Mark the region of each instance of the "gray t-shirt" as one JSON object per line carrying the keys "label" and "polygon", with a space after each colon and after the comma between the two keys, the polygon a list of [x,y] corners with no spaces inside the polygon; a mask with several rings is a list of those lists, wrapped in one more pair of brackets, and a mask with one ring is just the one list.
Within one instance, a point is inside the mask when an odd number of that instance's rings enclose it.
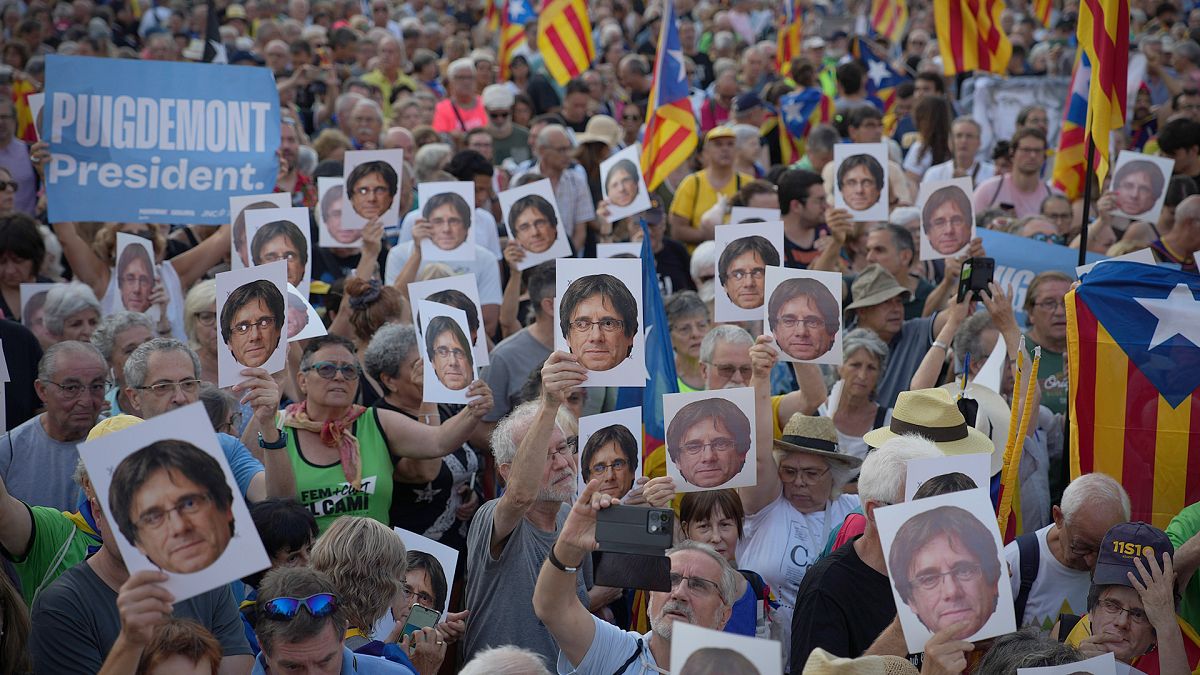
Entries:
{"label": "gray t-shirt", "polygon": [[929,317],[908,320],[904,322],[901,331],[891,341],[885,370],[878,385],[876,397],[876,402],[886,408],[894,408],[898,394],[910,388],[911,380],[932,343],[935,314]]}
{"label": "gray t-shirt", "polygon": [[58,442],[47,435],[42,423],[43,413],[13,429],[0,440],[0,476],[13,496],[29,504],[45,506],[64,511],[74,511],[78,507],[80,488],[71,478],[78,460],[77,442]]}
{"label": "gray t-shirt", "polygon": [[[87,562],[82,562],[66,572],[40,594],[34,602],[31,615],[33,628],[30,635],[30,649],[35,673],[74,674],[91,675],[99,671],[120,632],[120,619],[117,607],[117,593],[104,583]],[[174,617],[192,619],[212,632],[219,642],[224,656],[252,655],[238,610],[228,584],[174,604]]]}
{"label": "gray t-shirt", "polygon": [[519,392],[533,371],[541,368],[552,352],[530,334],[529,328],[524,328],[501,341],[493,350],[490,356],[491,362],[483,374],[483,378],[493,392],[494,404],[492,410],[483,417],[484,421],[495,422],[506,415],[511,411],[510,398]]}
{"label": "gray t-shirt", "polygon": [[[544,532],[523,517],[507,540],[498,558],[492,558],[490,544],[494,515],[499,499],[486,502],[477,512],[469,530],[467,542],[467,607],[471,612],[464,641],[464,661],[469,661],[475,653],[486,648],[511,644],[536,652],[542,656],[546,664],[554,664],[559,650],[549,631],[536,616],[532,604],[534,587],[542,566],[570,510],[570,504],[563,504],[556,518],[556,531]],[[582,602],[587,606],[587,588],[585,584],[591,573],[591,556],[587,556],[577,576],[577,592]]]}

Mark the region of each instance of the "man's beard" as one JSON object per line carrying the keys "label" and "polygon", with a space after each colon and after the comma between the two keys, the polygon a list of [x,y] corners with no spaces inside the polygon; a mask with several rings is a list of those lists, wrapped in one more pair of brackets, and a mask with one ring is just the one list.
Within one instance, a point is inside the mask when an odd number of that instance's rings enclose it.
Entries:
{"label": "man's beard", "polygon": [[669,611],[678,612],[684,614],[687,618],[687,622],[691,624],[696,625],[695,613],[690,605],[686,605],[673,600],[668,600],[657,614],[650,617],[652,631],[661,638],[669,641],[672,637],[674,620],[666,619],[665,614]]}
{"label": "man's beard", "polygon": [[[576,486],[573,482],[563,482],[561,487],[555,487],[553,483],[544,487],[540,490],[537,498],[539,501],[558,502],[565,502],[570,501],[574,498]],[[557,479],[574,476],[574,472],[564,472],[555,477]]]}

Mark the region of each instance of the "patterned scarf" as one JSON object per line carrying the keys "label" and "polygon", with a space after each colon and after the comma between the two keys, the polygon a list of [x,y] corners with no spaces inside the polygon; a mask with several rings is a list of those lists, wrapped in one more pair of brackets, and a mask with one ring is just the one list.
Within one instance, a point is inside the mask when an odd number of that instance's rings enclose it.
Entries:
{"label": "patterned scarf", "polygon": [[350,431],[356,419],[367,410],[364,406],[353,404],[345,415],[338,419],[322,422],[312,421],[307,412],[307,401],[288,405],[282,415],[282,422],[284,426],[318,433],[324,446],[338,449],[339,456],[346,479],[355,490],[361,490],[361,462],[358,439]]}

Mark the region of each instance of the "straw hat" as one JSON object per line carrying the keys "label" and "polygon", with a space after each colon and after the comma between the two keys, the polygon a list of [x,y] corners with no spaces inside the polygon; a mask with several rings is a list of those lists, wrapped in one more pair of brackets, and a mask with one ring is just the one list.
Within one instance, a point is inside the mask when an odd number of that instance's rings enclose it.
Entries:
{"label": "straw hat", "polygon": [[839,450],[837,431],[832,419],[825,417],[812,417],[797,413],[791,416],[783,430],[781,438],[774,441],[774,448],[787,452],[799,452],[818,456],[828,460],[837,461],[851,468],[855,468],[861,465],[862,459],[843,453]]}
{"label": "straw hat", "polygon": [[802,672],[805,675],[917,675],[918,671],[907,659],[899,656],[865,656],[853,659],[836,657],[822,648],[816,648],[811,652]]}
{"label": "straw hat", "polygon": [[916,434],[933,442],[945,455],[954,455],[978,453],[995,453],[995,447],[988,436],[968,424],[948,391],[936,388],[901,392],[898,397],[890,425],[869,432],[862,437],[871,447],[879,448],[886,440],[906,434]]}
{"label": "straw hat", "polygon": [[[991,458],[991,475],[999,473],[1003,466],[1003,457],[1009,431],[1010,409],[1004,398],[990,388],[974,382],[967,382],[965,397],[976,401],[979,405],[974,428],[989,436],[995,448]],[[955,401],[964,394],[959,379],[944,385],[940,388],[949,392]]]}
{"label": "straw hat", "polygon": [[595,115],[589,119],[584,132],[576,136],[576,143],[580,145],[590,142],[603,143],[614,149],[620,142],[622,135],[622,131],[616,120],[606,115]]}

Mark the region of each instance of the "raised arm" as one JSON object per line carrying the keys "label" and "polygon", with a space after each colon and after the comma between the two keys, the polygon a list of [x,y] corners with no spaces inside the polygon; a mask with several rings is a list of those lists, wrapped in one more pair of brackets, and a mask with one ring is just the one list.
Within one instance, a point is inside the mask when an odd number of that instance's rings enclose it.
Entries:
{"label": "raised arm", "polygon": [[792,366],[798,385],[798,390],[784,395],[779,405],[777,419],[779,427],[783,428],[792,415],[798,413],[806,415],[815,415],[817,410],[828,398],[828,392],[819,367],[813,364],[794,362]]}
{"label": "raised arm", "polygon": [[519,313],[521,290],[523,276],[518,266],[525,256],[524,250],[514,241],[509,241],[504,249],[504,257],[509,267],[509,278],[505,287],[498,315],[498,319],[502,338],[517,332],[523,327],[520,320]]}
{"label": "raised arm", "polygon": [[392,283],[404,296],[408,297],[407,285],[415,280],[422,263],[421,242],[431,236],[432,229],[428,221],[423,218],[417,218],[413,224],[412,235],[412,250],[405,263]]}
{"label": "raised arm", "polygon": [[182,288],[187,289],[202,278],[206,272],[227,258],[230,250],[231,229],[229,225],[222,225],[219,231],[196,246],[170,260],[171,264],[179,278]]}
{"label": "raised arm", "polygon": [[841,270],[841,252],[847,237],[853,228],[853,224],[850,213],[844,209],[828,208],[825,213],[826,223],[830,233],[825,246],[817,258],[808,268],[821,271],[837,272]]}
{"label": "raised arm", "polygon": [[54,223],[52,227],[63,248],[64,254],[77,280],[89,285],[98,298],[104,298],[110,280],[111,268],[108,262],[102,259],[78,233],[76,223]]}
{"label": "raised arm", "polygon": [[[276,421],[281,395],[279,386],[271,374],[260,368],[250,368],[241,371],[248,379],[233,387],[233,392],[242,396],[240,402],[251,407],[254,414],[243,435],[243,442],[247,447],[259,450],[259,459],[264,464],[262,493],[264,498],[294,498],[298,493],[293,466],[285,449],[270,450],[261,448],[257,443],[260,434],[266,443],[276,443],[280,438],[280,431]],[[252,483],[252,490],[258,491]],[[257,494],[249,498],[253,501]]]}
{"label": "raised arm", "polygon": [[773,413],[770,396],[770,372],[779,357],[773,342],[773,337],[763,335],[757,338],[756,344],[749,349],[753,368],[751,381],[755,394],[756,436],[758,449],[756,472],[757,480],[754,486],[738,489],[747,516],[755,514],[775,500],[780,494],[781,486],[777,467],[771,449],[773,445]]}
{"label": "raised arm", "polygon": [[[919,366],[910,381],[910,388],[914,390],[931,388],[939,386],[938,378],[946,359],[955,334],[975,303],[966,297],[961,303],[955,298],[950,308],[940,313],[938,317],[945,319],[933,345],[927,350]],[[986,355],[974,354],[971,360],[986,358]],[[955,354],[956,359],[962,355]]]}
{"label": "raised arm", "polygon": [[491,410],[493,403],[492,392],[486,383],[477,379],[467,388],[467,394],[471,399],[463,410],[439,426],[429,426],[397,412],[384,410],[377,410],[381,426],[388,440],[388,444],[394,457],[405,457],[415,459],[435,459],[448,455],[468,440],[482,417]]}
{"label": "raised arm", "polygon": [[13,558],[22,559],[28,553],[33,529],[32,515],[27,505],[9,493],[4,482],[0,479],[0,544]]}

